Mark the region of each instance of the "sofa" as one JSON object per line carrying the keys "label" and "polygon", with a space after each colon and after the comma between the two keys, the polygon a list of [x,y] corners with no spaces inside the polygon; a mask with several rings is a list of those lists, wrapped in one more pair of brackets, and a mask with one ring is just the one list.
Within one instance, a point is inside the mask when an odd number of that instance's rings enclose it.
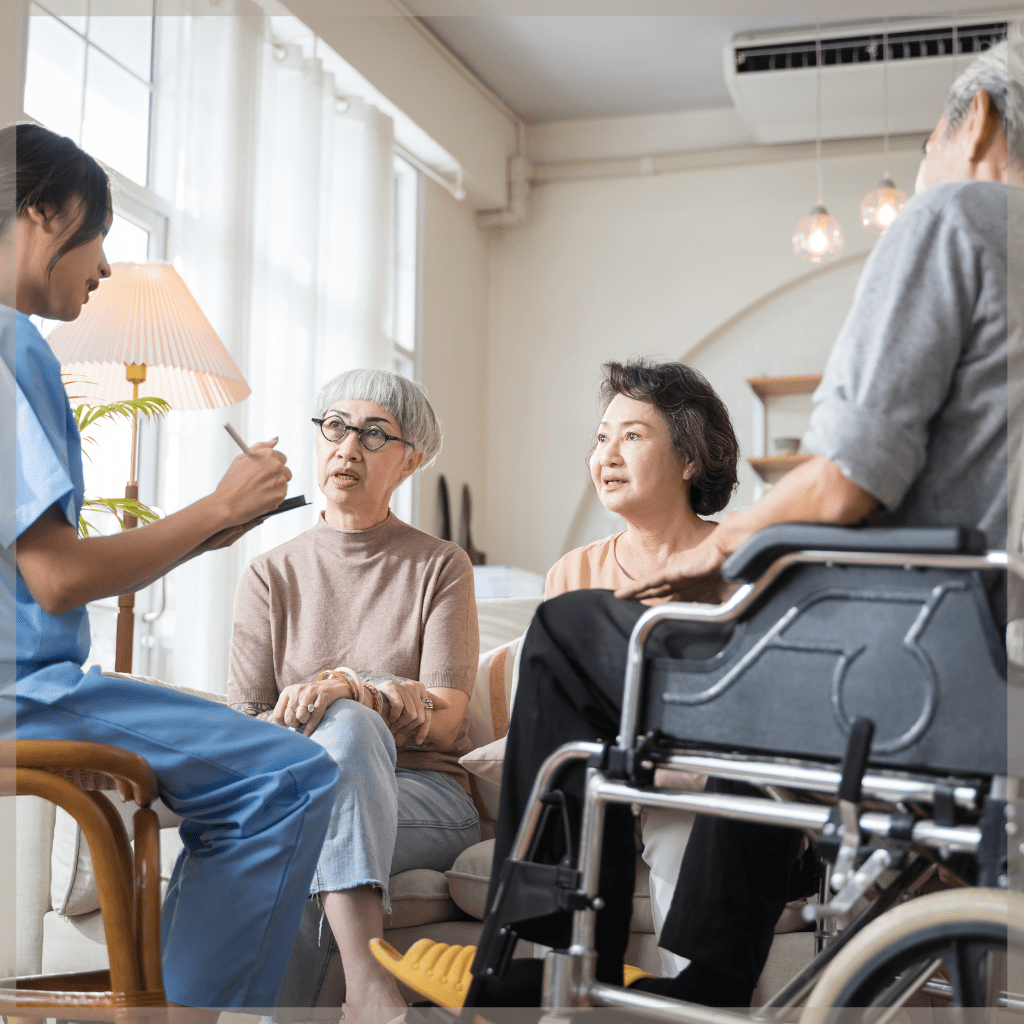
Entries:
{"label": "sofa", "polygon": [[[18,975],[94,970],[108,966],[103,927],[88,849],[75,822],[62,810],[35,797],[21,796],[16,800],[16,910],[18,926],[15,970]],[[385,939],[402,952],[423,936],[455,945],[477,942],[490,871],[497,785],[472,775],[473,798],[481,814],[482,843],[465,851],[446,873],[418,869],[394,876],[389,883],[393,912],[386,924]],[[507,728],[510,701],[514,696],[516,639],[524,633],[540,598],[499,598],[478,600],[482,658],[470,710],[470,737],[479,748],[502,736]],[[800,929],[798,910],[793,908],[783,915],[767,966],[755,994],[755,1006],[767,998],[801,968],[814,952],[814,935]],[[638,855],[638,869],[627,961],[654,974],[663,973],[656,941],[649,868]],[[166,884],[181,845],[176,826],[180,820],[159,802],[155,808],[160,819],[161,879]],[[123,804],[117,794],[107,794],[124,819],[131,839],[134,804]],[[320,1008],[339,1008],[344,996],[343,987],[321,993]],[[224,695],[175,687],[213,701],[225,701]],[[532,944],[520,942],[516,955],[534,955]],[[336,1020],[336,1012],[311,1015]],[[153,685],[169,685],[148,678]]]}

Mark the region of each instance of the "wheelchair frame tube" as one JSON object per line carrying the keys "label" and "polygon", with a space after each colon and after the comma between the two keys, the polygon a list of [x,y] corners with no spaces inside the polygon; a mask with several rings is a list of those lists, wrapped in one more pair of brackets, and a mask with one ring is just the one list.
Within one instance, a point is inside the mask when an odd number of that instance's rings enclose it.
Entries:
{"label": "wheelchair frame tube", "polygon": [[991,551],[983,556],[898,553],[821,551],[807,550],[788,554],[776,559],[756,581],[744,583],[725,604],[713,605],[685,602],[671,602],[650,608],[636,622],[629,640],[619,735],[616,744],[623,750],[632,749],[637,738],[640,699],[642,688],[643,648],[654,626],[666,621],[683,621],[719,624],[735,620],[788,568],[795,564],[835,564],[951,568],[969,570],[1005,568],[1024,578],[1024,560],[1015,556],[1009,559],[1005,551]]}
{"label": "wheelchair frame tube", "polygon": [[[583,814],[580,833],[580,846],[577,864],[581,875],[581,887],[590,902],[598,895],[606,801],[600,799],[600,790],[604,777],[596,768],[587,769]],[[574,912],[570,953],[597,953],[594,947],[595,939],[596,912],[592,904],[584,910]]]}
{"label": "wheelchair frame tube", "polygon": [[[658,767],[698,773],[736,781],[753,781],[757,784],[790,787],[808,791],[837,794],[841,775],[840,771],[823,768],[812,768],[741,757],[716,757],[699,755],[673,754],[661,760],[655,758]],[[933,803],[936,789],[941,784],[865,773],[861,786],[864,796],[890,802],[913,801]],[[953,786],[953,800],[958,807],[976,811],[980,805],[980,794],[974,786]]]}
{"label": "wheelchair frame tube", "polygon": [[584,760],[594,754],[601,754],[605,748],[603,744],[584,741],[577,741],[560,747],[546,758],[537,773],[515,840],[508,856],[515,860],[524,860],[542,811],[541,796],[549,790],[552,779],[560,769],[575,760]]}
{"label": "wheelchair frame tube", "polygon": [[582,994],[597,1006],[626,1008],[641,1011],[645,1017],[673,1024],[684,1022],[695,1024],[737,1024],[737,1022],[750,1020],[749,1011],[733,1012],[727,1009],[707,1007],[675,1000],[666,997],[649,995],[638,990],[621,988],[594,981],[586,986]]}
{"label": "wheelchair frame tube", "polygon": [[[818,832],[828,820],[832,806],[782,803],[766,799],[721,793],[694,793],[654,789],[641,791],[627,785],[601,778],[587,787],[594,799],[607,803],[634,804],[664,809],[684,809],[705,815]],[[944,848],[957,852],[975,853],[980,843],[981,829],[971,826],[941,826],[929,820],[915,822],[910,839],[915,844],[935,848]],[[888,837],[892,826],[892,816],[883,813],[868,812],[860,814],[859,825],[864,832],[884,838]]]}

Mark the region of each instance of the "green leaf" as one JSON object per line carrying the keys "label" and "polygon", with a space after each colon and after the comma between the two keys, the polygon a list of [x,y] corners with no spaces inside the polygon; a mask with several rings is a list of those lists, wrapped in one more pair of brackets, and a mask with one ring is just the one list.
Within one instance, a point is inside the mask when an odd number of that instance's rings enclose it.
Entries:
{"label": "green leaf", "polygon": [[[84,435],[86,429],[103,420],[121,420],[131,423],[139,416],[146,418],[157,418],[172,410],[169,403],[160,397],[147,397],[124,400],[96,405],[69,394],[76,423],[84,445],[97,443],[94,437]],[[124,530],[124,513],[132,514],[143,524],[154,522],[160,517],[146,506],[133,499],[119,498],[91,498],[83,501],[83,513],[88,509],[109,512],[116,516]],[[79,516],[79,532],[85,538],[96,528],[84,515]],[[78,383],[91,383],[83,378],[74,378],[70,375],[62,375],[66,387]]]}
{"label": "green leaf", "polygon": [[84,516],[85,510],[103,511],[111,513],[118,519],[122,530],[126,528],[124,522],[124,514],[127,513],[135,516],[142,525],[154,522],[160,518],[158,514],[148,507],[135,499],[123,498],[90,498],[83,502],[82,514],[79,519],[79,532],[84,537],[88,537],[95,527]]}
{"label": "green leaf", "polygon": [[98,405],[82,402],[72,408],[81,434],[96,422],[104,420],[122,420],[131,423],[136,416],[147,418],[156,418],[164,415],[172,409],[165,399],[153,397],[143,397]]}

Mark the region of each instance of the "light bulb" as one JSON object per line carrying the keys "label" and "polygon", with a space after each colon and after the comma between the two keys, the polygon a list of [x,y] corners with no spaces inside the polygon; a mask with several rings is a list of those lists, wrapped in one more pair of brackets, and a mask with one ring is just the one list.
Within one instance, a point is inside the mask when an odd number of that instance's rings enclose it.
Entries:
{"label": "light bulb", "polygon": [[907,195],[895,186],[894,182],[888,178],[882,178],[875,189],[865,196],[860,206],[860,216],[862,227],[872,234],[883,235],[903,209],[907,201]]}
{"label": "light bulb", "polygon": [[817,204],[809,214],[798,222],[793,231],[792,242],[794,254],[811,262],[818,263],[836,256],[842,251],[844,240],[841,227],[836,219],[829,215],[825,207]]}

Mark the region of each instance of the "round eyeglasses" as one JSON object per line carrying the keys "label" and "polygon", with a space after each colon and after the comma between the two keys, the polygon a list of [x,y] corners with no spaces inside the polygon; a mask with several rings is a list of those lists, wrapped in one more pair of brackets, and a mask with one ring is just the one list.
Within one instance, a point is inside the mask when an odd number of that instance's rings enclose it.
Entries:
{"label": "round eyeglasses", "polygon": [[410,447],[415,447],[411,442],[399,437],[387,434],[383,429],[376,425],[360,428],[346,423],[338,417],[333,416],[323,419],[313,417],[312,422],[318,425],[325,439],[333,443],[341,443],[348,431],[356,431],[361,444],[367,451],[376,451],[380,449],[389,441],[397,441]]}

